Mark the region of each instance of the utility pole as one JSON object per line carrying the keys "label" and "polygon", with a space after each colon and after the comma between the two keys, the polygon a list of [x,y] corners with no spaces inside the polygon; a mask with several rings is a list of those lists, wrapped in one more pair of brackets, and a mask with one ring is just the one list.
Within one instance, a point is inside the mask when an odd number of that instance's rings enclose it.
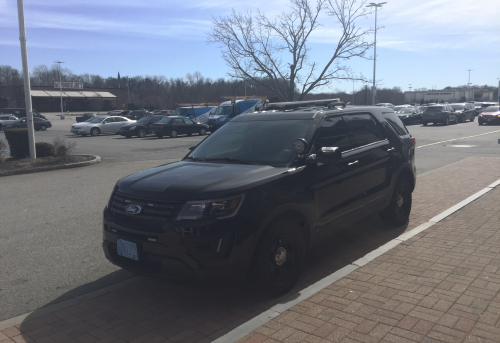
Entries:
{"label": "utility pole", "polygon": [[60,120],[65,119],[64,117],[63,108],[62,91],[61,68],[61,63],[66,63],[64,62],[58,61],[54,61],[59,64],[59,75],[60,83],[59,81],[60,91],[60,96],[61,104],[60,102],[61,111]]}
{"label": "utility pole", "polygon": [[22,63],[24,83],[25,102],[26,108],[27,123],[28,139],[30,158],[36,159],[35,141],[33,119],[33,114],[31,94],[29,71],[28,63],[26,39],[24,17],[24,11],[23,0],[17,0],[18,12],[18,16],[20,39]]}
{"label": "utility pole", "polygon": [[376,69],[376,49],[377,19],[377,11],[379,7],[382,7],[382,5],[387,3],[388,2],[374,3],[373,2],[368,5],[364,7],[375,7],[375,22],[374,43],[374,61],[373,76],[372,97],[372,105],[375,105],[375,94],[376,90],[375,85],[376,79],[375,81]]}
{"label": "utility pole", "polygon": [[473,70],[471,69],[467,70],[468,72],[468,84],[467,82],[468,88],[468,99],[467,99],[469,102],[470,98],[470,72]]}

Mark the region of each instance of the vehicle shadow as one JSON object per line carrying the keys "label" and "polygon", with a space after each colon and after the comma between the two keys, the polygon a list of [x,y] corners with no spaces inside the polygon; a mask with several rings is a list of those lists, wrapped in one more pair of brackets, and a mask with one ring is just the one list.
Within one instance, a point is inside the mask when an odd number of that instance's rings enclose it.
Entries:
{"label": "vehicle shadow", "polygon": [[[354,226],[328,235],[308,253],[302,274],[296,286],[288,293],[279,297],[274,297],[254,289],[251,280],[197,284],[166,281],[162,279],[144,278],[134,283],[109,292],[48,313],[47,306],[56,304],[82,293],[82,288],[89,288],[88,283],[70,291],[27,316],[18,327],[25,341],[36,340],[54,335],[81,340],[87,338],[96,338],[113,340],[117,338],[130,341],[146,335],[157,340],[183,337],[193,342],[203,339],[212,341],[275,305],[295,295],[299,291],[351,263],[403,233],[408,225],[391,230],[376,217],[371,217]],[[103,279],[115,277],[125,271],[118,271],[94,282],[103,283]]]}

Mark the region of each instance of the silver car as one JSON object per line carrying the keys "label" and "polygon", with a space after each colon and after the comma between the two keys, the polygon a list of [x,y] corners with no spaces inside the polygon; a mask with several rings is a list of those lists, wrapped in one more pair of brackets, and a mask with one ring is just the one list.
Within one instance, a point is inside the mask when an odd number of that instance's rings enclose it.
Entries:
{"label": "silver car", "polygon": [[77,135],[88,136],[86,135],[96,136],[100,134],[117,134],[118,130],[123,126],[136,122],[135,120],[131,120],[120,116],[99,116],[92,118],[85,122],[75,124],[71,126],[71,132]]}
{"label": "silver car", "polygon": [[2,131],[5,126],[17,120],[18,118],[15,116],[11,114],[1,114],[0,117],[0,131]]}

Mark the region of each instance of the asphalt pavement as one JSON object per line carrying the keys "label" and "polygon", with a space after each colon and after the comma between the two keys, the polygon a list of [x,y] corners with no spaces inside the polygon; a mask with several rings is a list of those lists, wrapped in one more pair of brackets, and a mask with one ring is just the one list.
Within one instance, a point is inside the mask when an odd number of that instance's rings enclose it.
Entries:
{"label": "asphalt pavement", "polygon": [[[187,153],[189,147],[204,138],[199,136],[158,139],[154,137],[128,139],[113,135],[103,135],[96,137],[78,137],[68,132],[75,119],[60,120],[56,115],[48,115],[54,126],[44,132],[36,131],[36,140],[50,142],[58,136],[77,142],[75,153],[101,155],[102,163],[89,167],[41,173],[12,176],[0,178],[1,189],[0,206],[0,321],[21,314],[101,288],[129,278],[133,275],[115,267],[104,259],[100,245],[102,212],[115,182],[122,177],[152,167],[180,159]],[[418,175],[473,156],[498,157],[500,126],[478,126],[477,122],[446,126],[428,126],[414,125],[407,127],[417,141],[417,161]],[[470,175],[471,183],[479,175]],[[0,139],[4,138],[1,132]]]}

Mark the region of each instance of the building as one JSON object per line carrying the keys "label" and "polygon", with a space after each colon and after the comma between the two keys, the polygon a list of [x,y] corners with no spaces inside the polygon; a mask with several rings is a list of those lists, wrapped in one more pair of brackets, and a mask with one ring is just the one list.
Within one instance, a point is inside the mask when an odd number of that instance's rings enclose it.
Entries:
{"label": "building", "polygon": [[486,101],[497,101],[494,98],[494,91],[492,90],[477,88],[463,89],[465,88],[451,88],[443,90],[433,90],[404,92],[404,94],[406,103],[421,103],[422,101],[426,103],[431,102],[447,102],[449,103],[465,101],[475,101],[479,102]]}
{"label": "building", "polygon": [[[91,88],[75,89],[63,88],[62,94],[64,111],[108,111],[114,109],[126,109],[127,103],[127,90],[122,88]],[[49,86],[31,86],[33,108],[40,112],[57,112],[61,111],[60,107],[61,99],[60,89]],[[4,86],[0,87],[0,109],[11,107],[16,107],[25,108],[25,101],[24,86]]]}

